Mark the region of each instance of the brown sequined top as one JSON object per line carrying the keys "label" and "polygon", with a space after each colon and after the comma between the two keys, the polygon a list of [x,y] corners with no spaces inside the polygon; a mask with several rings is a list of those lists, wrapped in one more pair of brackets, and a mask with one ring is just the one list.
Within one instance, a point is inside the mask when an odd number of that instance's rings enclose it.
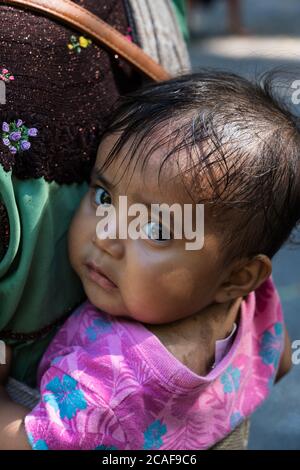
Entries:
{"label": "brown sequined top", "polygon": [[[1,121],[9,122],[20,117],[28,126],[37,128],[39,132],[30,150],[23,153],[21,158],[12,155],[2,142],[0,148],[0,162],[6,170],[14,168],[14,174],[20,178],[31,178],[44,176],[46,180],[64,183],[81,182],[87,177],[94,159],[100,134],[107,115],[110,113],[112,105],[119,94],[137,86],[136,79],[130,66],[115,58],[115,54],[93,43],[79,53],[68,48],[72,34],[78,36],[82,34],[39,14],[1,5],[0,10],[0,66],[9,70],[14,76],[15,80],[6,86],[6,105],[1,107]],[[97,15],[126,35],[128,24],[123,2],[119,0],[73,0]]]}
{"label": "brown sequined top", "polygon": [[[39,129],[29,150],[22,152],[22,156],[14,155],[3,142],[3,133],[0,142],[0,163],[6,171],[13,170],[14,175],[21,179],[44,177],[48,181],[55,181],[60,184],[86,181],[93,164],[105,120],[119,94],[135,89],[141,84],[142,79],[139,73],[112,52],[97,44],[93,43],[79,52],[68,47],[71,42],[71,36],[80,37],[81,33],[38,13],[0,4],[0,70],[7,69],[14,76],[14,80],[6,84],[6,105],[0,104],[0,125],[22,119],[27,127]],[[126,36],[129,25],[131,33],[136,43],[135,29],[127,1],[117,0],[72,0],[100,17]],[[9,227],[6,210],[0,199],[0,261],[7,250],[9,236]]]}

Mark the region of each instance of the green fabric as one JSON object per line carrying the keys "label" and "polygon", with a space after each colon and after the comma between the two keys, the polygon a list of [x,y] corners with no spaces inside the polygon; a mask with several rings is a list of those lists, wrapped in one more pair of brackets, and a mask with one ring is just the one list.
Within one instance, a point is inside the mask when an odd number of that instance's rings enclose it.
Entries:
{"label": "green fabric", "polygon": [[[67,253],[67,232],[73,214],[87,188],[86,184],[61,185],[46,182],[43,178],[27,180],[19,180],[10,172],[6,172],[0,166],[0,196],[8,211],[10,227],[10,244],[6,254],[0,263],[0,330],[11,329],[15,332],[32,332],[40,329],[60,318],[83,300],[84,296],[79,280],[69,265]],[[34,378],[32,374],[36,364],[53,333],[51,333],[41,339],[25,343],[21,341],[9,342],[16,345],[14,352],[15,357],[13,375],[18,379],[32,384]]]}
{"label": "green fabric", "polygon": [[172,0],[175,10],[180,28],[186,41],[188,41],[189,38],[189,34],[187,22],[187,17],[186,0]]}

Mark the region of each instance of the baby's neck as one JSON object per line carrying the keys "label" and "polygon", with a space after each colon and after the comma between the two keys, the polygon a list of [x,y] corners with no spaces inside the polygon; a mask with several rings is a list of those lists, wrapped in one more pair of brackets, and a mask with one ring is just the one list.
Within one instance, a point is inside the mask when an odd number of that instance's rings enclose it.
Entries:
{"label": "baby's neck", "polygon": [[235,301],[224,304],[213,304],[194,315],[175,322],[164,325],[145,325],[177,359],[194,372],[199,375],[207,375],[215,361],[215,345],[216,341],[226,338],[232,331],[234,322],[238,323],[238,316],[242,299],[238,297]]}

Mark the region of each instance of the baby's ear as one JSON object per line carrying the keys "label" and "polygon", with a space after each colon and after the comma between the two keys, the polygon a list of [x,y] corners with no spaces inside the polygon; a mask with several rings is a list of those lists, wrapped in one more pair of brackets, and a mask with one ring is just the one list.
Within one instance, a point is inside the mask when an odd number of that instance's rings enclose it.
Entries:
{"label": "baby's ear", "polygon": [[238,265],[233,266],[226,281],[224,281],[218,289],[215,296],[215,302],[220,303],[224,303],[239,297],[243,297],[255,290],[272,274],[272,264],[270,259],[265,255],[260,254],[250,259],[239,262]]}

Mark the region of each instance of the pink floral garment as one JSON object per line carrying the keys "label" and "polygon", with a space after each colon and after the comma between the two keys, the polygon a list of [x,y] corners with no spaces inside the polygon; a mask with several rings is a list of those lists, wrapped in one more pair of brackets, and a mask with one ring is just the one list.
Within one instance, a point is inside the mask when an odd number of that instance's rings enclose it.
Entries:
{"label": "pink floral garment", "polygon": [[140,324],[129,320],[112,317],[100,311],[88,302],[82,305],[68,320],[52,342],[41,363],[39,373],[40,379],[41,401],[25,419],[26,430],[33,449],[206,449],[222,439],[263,402],[269,393],[273,383],[283,347],[283,317],[278,295],[270,278],[255,293],[251,293],[242,303],[240,320],[235,338],[229,352],[206,377],[197,376],[171,355],[153,334]]}

